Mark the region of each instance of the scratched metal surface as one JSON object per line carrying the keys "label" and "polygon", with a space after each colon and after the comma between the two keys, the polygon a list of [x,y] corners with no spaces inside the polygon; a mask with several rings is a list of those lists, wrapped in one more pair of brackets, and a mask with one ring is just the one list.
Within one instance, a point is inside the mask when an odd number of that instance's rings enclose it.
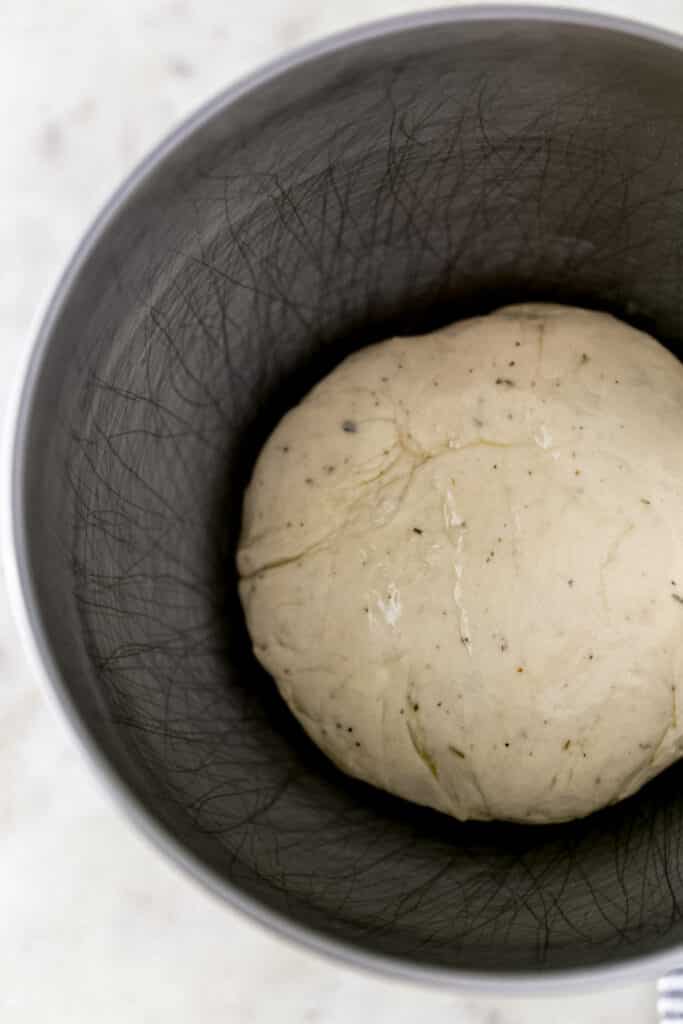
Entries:
{"label": "scratched metal surface", "polygon": [[555,828],[460,824],[384,796],[342,777],[307,741],[252,658],[236,595],[233,562],[242,491],[259,446],[284,409],[351,348],[395,331],[413,331],[513,299],[548,298],[610,309],[674,345],[683,325],[683,64],[676,50],[621,33],[568,24],[442,21],[312,58],[217,110],[130,194],[101,232],[55,317],[32,397],[22,494],[29,571],[47,644],[82,721],[137,799],[219,882],[296,924],[379,955],[428,967],[509,973],[595,966],[665,949],[683,940],[680,769],[672,769],[633,799],[586,820]]}

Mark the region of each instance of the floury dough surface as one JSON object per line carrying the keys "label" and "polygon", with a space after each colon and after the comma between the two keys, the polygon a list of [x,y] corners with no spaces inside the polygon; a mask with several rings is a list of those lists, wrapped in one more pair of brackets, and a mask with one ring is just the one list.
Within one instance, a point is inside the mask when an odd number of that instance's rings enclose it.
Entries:
{"label": "floury dough surface", "polygon": [[523,822],[555,822],[582,816],[632,793],[683,753],[681,681],[683,665],[683,366],[653,339],[604,314],[549,305],[519,305],[447,327],[428,336],[396,339],[366,348],[346,360],[282,420],[261,453],[245,499],[243,532],[238,555],[241,595],[256,655],[309,735],[341,769],[385,790],[463,819],[506,819]]}

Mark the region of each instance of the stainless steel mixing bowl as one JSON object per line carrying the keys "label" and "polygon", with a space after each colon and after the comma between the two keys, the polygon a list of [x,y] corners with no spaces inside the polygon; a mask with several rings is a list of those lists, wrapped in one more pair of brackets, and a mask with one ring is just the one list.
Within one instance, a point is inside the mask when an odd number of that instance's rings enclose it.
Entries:
{"label": "stainless steel mixing bowl", "polygon": [[234,555],[243,489],[259,447],[283,411],[350,349],[382,336],[420,330],[510,301],[546,299],[606,309],[646,329],[678,352],[683,338],[683,57],[681,40],[643,27],[564,12],[508,8],[447,10],[369,26],[298,52],[225,92],[178,130],[126,182],[85,237],[42,319],[17,401],[11,456],[11,538],[8,571],[28,644],[89,751],[129,810],[155,841],[221,896],[284,934],[348,960],[432,982],[507,986],[591,980],[674,964],[683,936],[683,768],[673,768],[624,804],[559,828],[464,823],[400,802],[342,776],[307,740],[252,657],[236,593]]}

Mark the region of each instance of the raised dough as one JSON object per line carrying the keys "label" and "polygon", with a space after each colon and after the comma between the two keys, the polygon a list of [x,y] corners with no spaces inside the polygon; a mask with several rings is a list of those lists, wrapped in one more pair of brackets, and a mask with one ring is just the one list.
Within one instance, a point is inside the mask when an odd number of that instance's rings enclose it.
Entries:
{"label": "raised dough", "polygon": [[343,771],[391,792],[461,818],[554,822],[580,817],[632,793],[683,753],[683,724],[680,720],[683,630],[683,366],[655,340],[606,315],[558,306],[517,305],[419,337],[395,339],[363,349],[342,363],[281,421],[261,453],[246,498],[238,560],[241,596],[256,655],[309,735]]}

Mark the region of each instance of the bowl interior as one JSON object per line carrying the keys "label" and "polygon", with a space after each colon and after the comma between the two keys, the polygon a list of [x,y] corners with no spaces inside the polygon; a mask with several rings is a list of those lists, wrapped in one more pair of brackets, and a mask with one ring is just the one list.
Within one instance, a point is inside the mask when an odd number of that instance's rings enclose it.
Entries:
{"label": "bowl interior", "polygon": [[412,333],[510,301],[545,299],[611,310],[678,350],[683,331],[683,60],[675,46],[614,29],[534,17],[459,17],[454,14],[323,50],[217,105],[129,187],[90,239],[46,321],[23,408],[15,463],[19,556],[30,613],[59,685],[89,735],[133,796],[230,898],[395,965],[510,974],[598,966],[662,950],[682,941],[681,768],[672,769],[622,805],[561,827],[462,824],[382,795],[344,777],[312,747],[253,658],[236,594],[234,559],[243,491],[258,449],[283,411],[352,348],[393,333]]}

